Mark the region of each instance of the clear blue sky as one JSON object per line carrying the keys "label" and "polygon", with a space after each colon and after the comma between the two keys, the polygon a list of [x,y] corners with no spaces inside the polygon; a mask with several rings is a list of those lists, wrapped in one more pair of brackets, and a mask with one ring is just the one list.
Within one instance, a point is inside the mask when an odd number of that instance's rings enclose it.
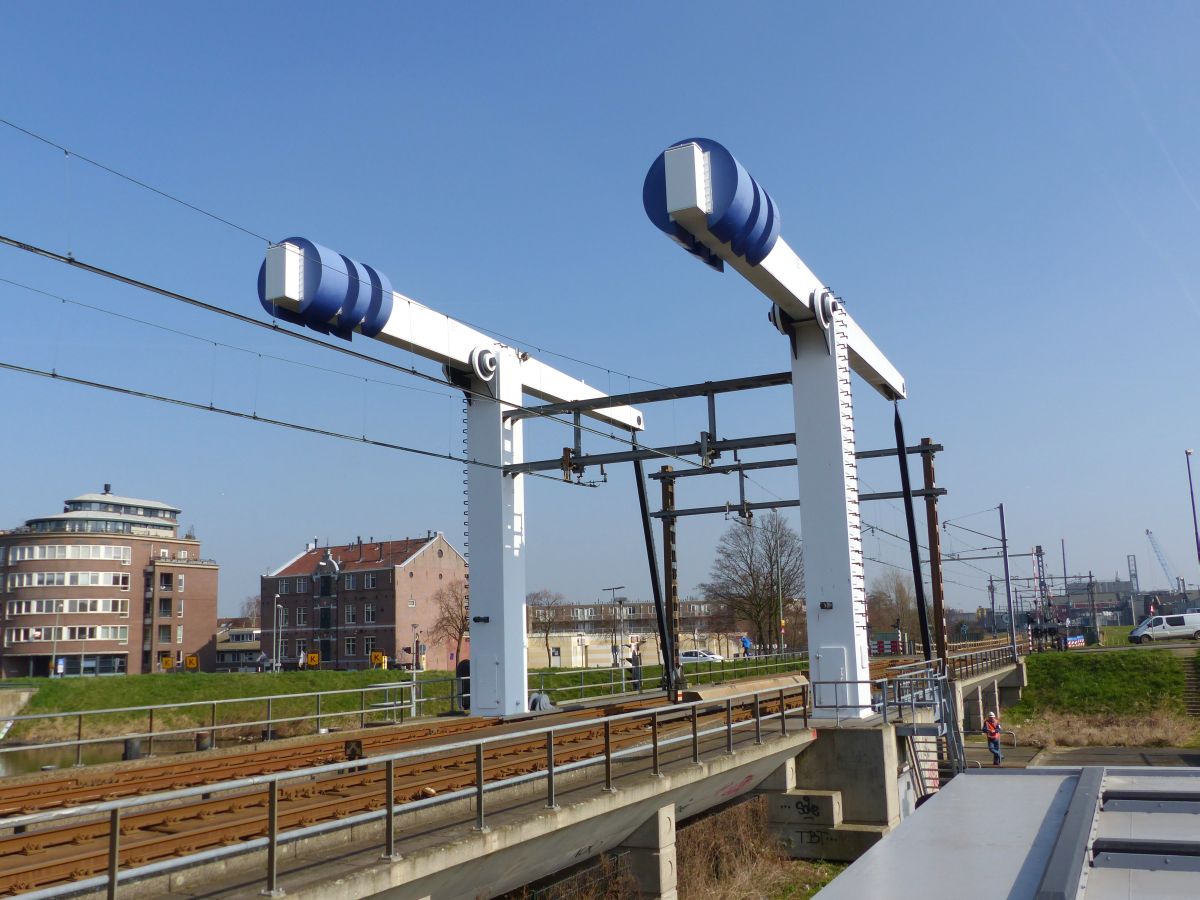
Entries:
{"label": "clear blue sky", "polygon": [[[236,3],[111,5],[6,3],[2,117],[274,240],[300,233],[386,271],[397,289],[451,315],[506,335],[604,390],[681,383],[786,369],[787,348],[766,322],[767,303],[735,274],[716,275],[680,252],[644,219],[639,190],[648,163],[673,140],[699,134],[726,143],[778,202],[786,238],[908,376],[907,433],[946,444],[937,468],[948,518],[1006,503],[1014,551],[1046,544],[1051,574],[1059,574],[1058,539],[1066,538],[1069,568],[1111,578],[1135,552],[1145,586],[1165,583],[1143,532],[1152,528],[1187,581],[1198,581],[1183,450],[1200,442],[1194,386],[1200,313],[1200,86],[1194,58],[1200,6],[1072,3],[964,7],[960,4],[400,4]],[[442,531],[462,541],[460,466],[0,372],[6,422],[0,525],[56,510],[62,499],[112,482],[116,492],[174,502],[222,567],[222,609],[229,610],[315,535],[335,542]],[[1,285],[0,360],[443,451],[458,451],[461,401],[443,389],[185,308],[1,247],[0,277],[174,329],[169,333]],[[0,232],[257,316],[254,280],[265,244],[0,126]],[[649,596],[634,489],[627,471],[595,491],[535,481],[528,485],[529,583],[587,601],[615,583]],[[719,431],[732,436],[791,428],[786,392],[721,402]],[[681,530],[681,586],[687,592],[704,580],[722,520],[690,521]],[[651,407],[648,443],[692,440],[704,426],[701,403]],[[856,396],[862,449],[891,443],[890,407],[861,384]],[[985,600],[983,571],[950,566],[950,603],[970,609]],[[700,478],[681,486],[681,505],[737,499],[735,483]],[[795,497],[793,473],[756,475],[750,498]],[[570,439],[564,428],[532,425],[529,455],[554,455]],[[904,566],[906,549],[887,534],[866,536],[867,555]],[[873,504],[864,519],[897,534],[904,528],[897,504]],[[863,467],[869,489],[895,486],[894,462]],[[409,365],[409,357],[363,339],[354,346]],[[995,518],[980,514],[961,523],[987,532]],[[960,532],[949,548],[974,546]]]}

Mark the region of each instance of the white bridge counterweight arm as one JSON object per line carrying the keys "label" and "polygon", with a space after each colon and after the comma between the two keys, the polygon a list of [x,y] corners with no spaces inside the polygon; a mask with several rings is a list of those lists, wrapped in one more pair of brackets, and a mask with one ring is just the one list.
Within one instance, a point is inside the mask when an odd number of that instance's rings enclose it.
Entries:
{"label": "white bridge counterweight arm", "polygon": [[[392,292],[391,314],[374,337],[393,346],[467,372],[472,372],[472,352],[479,348],[493,348],[500,344],[496,339],[398,292]],[[268,248],[265,272],[265,294],[267,302],[293,312],[301,309],[305,280],[304,267],[310,264],[302,247],[284,242]],[[525,354],[518,355],[521,384],[525,392],[546,402],[566,402],[597,399],[606,395],[602,392]],[[641,411],[627,405],[585,411],[584,415],[627,430],[637,431],[645,428]]]}
{"label": "white bridge counterweight arm", "polygon": [[[821,296],[826,287],[781,236],[777,237],[764,258],[755,263],[712,232],[708,224],[713,202],[712,170],[707,161],[709,156],[698,144],[690,143],[673,147],[664,153],[667,211],[670,217],[724,264],[733,268],[794,320],[801,322],[819,318],[813,307],[813,298]],[[889,399],[902,399],[907,395],[903,377],[859,326],[851,320],[847,324],[846,336],[852,370]]]}

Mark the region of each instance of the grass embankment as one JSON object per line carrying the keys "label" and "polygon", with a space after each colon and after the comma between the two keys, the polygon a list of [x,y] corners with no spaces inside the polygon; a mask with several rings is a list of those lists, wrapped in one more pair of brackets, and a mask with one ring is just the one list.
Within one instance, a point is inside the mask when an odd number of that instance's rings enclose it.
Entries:
{"label": "grass embankment", "polygon": [[1128,636],[1134,626],[1104,626],[1102,629],[1102,646],[1122,646],[1120,647],[1129,646]]}
{"label": "grass embankment", "polygon": [[1190,746],[1200,738],[1200,723],[1187,715],[1184,702],[1185,667],[1193,662],[1168,651],[1132,650],[1128,652],[1094,653],[1044,653],[1027,656],[1028,686],[1024,689],[1022,702],[1006,711],[1005,727],[1015,727],[1021,743],[1048,746]]}
{"label": "grass embankment", "polygon": [[[155,712],[154,732],[210,726],[213,700],[238,700],[215,705],[217,725],[266,719],[265,696],[363,688],[372,685],[407,680],[411,673],[379,670],[337,672],[310,670],[278,673],[152,674],[104,678],[47,679],[40,681],[36,693],[21,714],[56,713],[63,717],[16,723],[6,741],[43,742],[76,737],[76,711],[144,706],[169,706],[174,708]],[[101,737],[148,730],[148,717],[145,711],[84,717],[84,737]],[[335,715],[360,711],[359,693],[325,696],[322,700],[322,728],[357,723],[356,717]],[[450,691],[447,672],[422,672],[422,694],[435,700],[421,706],[426,715],[448,710]],[[313,697],[289,697],[272,702],[272,717],[276,719],[314,714],[317,706]],[[277,725],[276,732],[286,735],[312,733],[316,730],[315,720]],[[386,699],[383,688],[366,694],[366,705]],[[225,738],[239,733],[231,728],[218,733]],[[368,720],[383,718],[383,714],[368,712]],[[190,707],[181,705],[199,701],[204,704]]]}
{"label": "grass embankment", "polygon": [[[199,729],[212,725],[212,701],[233,700],[216,704],[216,724],[225,725],[266,720],[265,696],[356,689],[411,679],[410,672],[390,670],[340,671],[304,670],[272,673],[147,674],[105,678],[44,679],[21,714],[53,713],[61,717],[17,723],[5,740],[12,742],[46,742],[75,738],[78,711],[150,706],[173,707],[155,712],[154,732]],[[558,706],[586,698],[603,697],[621,689],[620,674],[604,670],[572,670],[550,669],[532,672],[529,685],[548,692]],[[688,684],[720,682],[734,678],[801,670],[803,662],[778,663],[765,659],[687,665]],[[105,737],[150,730],[146,711],[87,716],[84,720],[84,738]],[[363,700],[358,692],[322,697],[322,727],[353,727],[359,722]],[[450,710],[451,673],[442,671],[420,672],[423,717]],[[272,701],[271,716],[275,720],[316,714],[315,697],[288,697]],[[315,717],[303,721],[279,723],[275,732],[286,737],[316,732]],[[649,665],[643,669],[642,689],[646,691],[657,689],[662,667]],[[261,725],[242,729],[226,728],[218,732],[218,737],[257,736]],[[383,687],[365,694],[366,706],[389,699]],[[366,712],[366,721],[384,721],[394,714],[390,711]],[[627,668],[625,690],[634,690]],[[408,695],[392,691],[392,701]]]}

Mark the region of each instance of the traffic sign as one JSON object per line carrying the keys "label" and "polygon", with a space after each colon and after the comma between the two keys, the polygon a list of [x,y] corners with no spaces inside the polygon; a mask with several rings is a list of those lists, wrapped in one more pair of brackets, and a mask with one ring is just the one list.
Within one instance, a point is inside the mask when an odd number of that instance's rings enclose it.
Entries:
{"label": "traffic sign", "polygon": [[308,652],[306,659],[306,667],[311,668],[319,668],[320,664],[320,654],[317,652]]}
{"label": "traffic sign", "polygon": [[198,655],[190,654],[184,657],[184,665],[186,670],[193,671],[199,670],[199,660]]}
{"label": "traffic sign", "polygon": [[174,656],[165,653],[161,658],[161,666],[164,671],[168,671],[174,669]]}
{"label": "traffic sign", "polygon": [[383,651],[376,650],[371,652],[370,659],[372,666],[379,666],[383,664],[385,657]]}

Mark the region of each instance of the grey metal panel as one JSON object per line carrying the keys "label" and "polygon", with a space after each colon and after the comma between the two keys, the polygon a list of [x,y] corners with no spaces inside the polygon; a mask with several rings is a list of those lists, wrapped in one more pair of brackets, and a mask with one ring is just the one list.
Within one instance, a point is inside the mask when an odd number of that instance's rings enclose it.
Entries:
{"label": "grey metal panel", "polygon": [[1033,897],[1074,791],[1076,770],[1051,772],[1000,769],[959,775],[819,893],[820,900],[885,900],[909,895],[925,900],[1010,900]]}
{"label": "grey metal panel", "polygon": [[1035,896],[1037,900],[1066,900],[1077,896],[1082,877],[1085,855],[1093,824],[1099,805],[1100,794],[1104,779],[1104,769],[1100,767],[1086,767],[1080,772],[1069,807]]}

